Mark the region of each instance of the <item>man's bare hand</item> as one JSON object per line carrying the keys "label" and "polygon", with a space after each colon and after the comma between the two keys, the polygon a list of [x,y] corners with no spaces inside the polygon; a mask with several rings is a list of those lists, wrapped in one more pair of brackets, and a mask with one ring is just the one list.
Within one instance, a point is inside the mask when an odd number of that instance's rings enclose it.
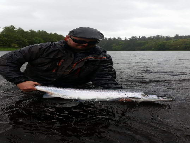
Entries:
{"label": "man's bare hand", "polygon": [[23,91],[26,92],[32,91],[36,90],[35,86],[37,85],[41,85],[37,82],[30,81],[27,81],[17,84],[17,87]]}

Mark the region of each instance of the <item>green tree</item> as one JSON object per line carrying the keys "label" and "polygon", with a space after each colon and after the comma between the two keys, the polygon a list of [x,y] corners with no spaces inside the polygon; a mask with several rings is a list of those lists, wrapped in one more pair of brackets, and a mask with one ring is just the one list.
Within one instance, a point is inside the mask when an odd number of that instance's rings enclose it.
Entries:
{"label": "green tree", "polygon": [[3,28],[3,30],[0,34],[0,46],[3,47],[7,47],[20,48],[29,45],[31,45],[46,42],[53,42],[61,40],[62,40],[65,38],[61,35],[59,35],[55,33],[54,34],[50,33],[46,33],[48,32],[42,30],[38,30],[37,32],[33,30],[25,31],[21,28],[18,28],[18,29],[12,25],[11,26],[7,26]]}

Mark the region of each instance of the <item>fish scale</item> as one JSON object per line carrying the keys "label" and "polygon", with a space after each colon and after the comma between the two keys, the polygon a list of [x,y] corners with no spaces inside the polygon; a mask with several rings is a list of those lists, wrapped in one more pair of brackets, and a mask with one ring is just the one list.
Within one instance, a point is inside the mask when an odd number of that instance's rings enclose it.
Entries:
{"label": "fish scale", "polygon": [[142,92],[128,92],[124,90],[109,90],[87,89],[82,89],[66,88],[62,88],[43,86],[36,86],[35,88],[40,91],[42,91],[48,93],[44,95],[44,98],[52,98],[57,97],[67,99],[85,100],[90,101],[129,101],[146,102],[165,101],[169,101],[173,100],[171,98],[163,97],[159,97],[155,95],[147,95]]}

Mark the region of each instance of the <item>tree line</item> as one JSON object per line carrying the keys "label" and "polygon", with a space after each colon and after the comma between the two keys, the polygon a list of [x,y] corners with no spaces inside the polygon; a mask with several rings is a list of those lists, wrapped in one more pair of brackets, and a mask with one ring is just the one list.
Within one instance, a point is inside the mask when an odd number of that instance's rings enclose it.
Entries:
{"label": "tree line", "polygon": [[[174,37],[158,35],[154,36],[147,37],[145,36],[133,36],[130,38],[125,38],[124,40],[119,37],[117,38],[104,38],[98,45],[109,51],[144,51],[148,50],[153,51],[175,51],[182,50],[182,51],[186,50],[186,51],[190,50],[190,35],[182,36],[176,34]],[[4,47],[13,48],[21,48],[30,45],[48,42],[53,42],[57,41],[65,39],[64,38],[64,36],[56,33],[49,33],[45,31],[41,30],[36,31],[32,30],[26,31],[21,28],[17,28],[12,25],[11,26],[7,26],[3,28],[3,29],[0,33],[0,48],[6,48]]]}
{"label": "tree line", "polygon": [[65,38],[61,35],[56,34],[58,33],[47,33],[46,31],[40,30],[36,31],[32,30],[26,31],[21,28],[16,28],[15,26],[11,25],[12,26],[7,26],[3,28],[3,29],[0,33],[0,48],[21,48],[30,45],[41,43],[49,42],[53,42],[58,41],[63,39]]}
{"label": "tree line", "polygon": [[179,36],[177,33],[174,37],[157,35],[155,36],[146,37],[144,36],[140,37],[132,36],[131,38],[122,40],[120,37],[116,38],[106,38],[99,43],[99,45],[109,51],[190,51],[190,35],[184,36]]}

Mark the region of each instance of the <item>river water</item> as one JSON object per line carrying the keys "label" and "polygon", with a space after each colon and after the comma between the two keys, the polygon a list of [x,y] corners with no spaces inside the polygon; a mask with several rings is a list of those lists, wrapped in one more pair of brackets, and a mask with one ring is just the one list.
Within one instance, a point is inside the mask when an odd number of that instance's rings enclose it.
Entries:
{"label": "river water", "polygon": [[[117,80],[123,85],[124,89],[131,91],[141,91],[150,94],[155,94],[161,96],[173,97],[174,101],[168,102],[147,103],[113,102],[79,102],[70,100],[56,99],[41,99],[41,93],[36,92],[34,93],[22,93],[18,88],[1,77],[0,78],[0,143],[87,143],[171,143],[190,143],[190,63],[190,51],[184,51],[177,52],[173,51],[125,51],[119,51],[117,52],[109,52],[113,59],[115,68],[117,72]],[[1,55],[7,52],[0,52]]]}

